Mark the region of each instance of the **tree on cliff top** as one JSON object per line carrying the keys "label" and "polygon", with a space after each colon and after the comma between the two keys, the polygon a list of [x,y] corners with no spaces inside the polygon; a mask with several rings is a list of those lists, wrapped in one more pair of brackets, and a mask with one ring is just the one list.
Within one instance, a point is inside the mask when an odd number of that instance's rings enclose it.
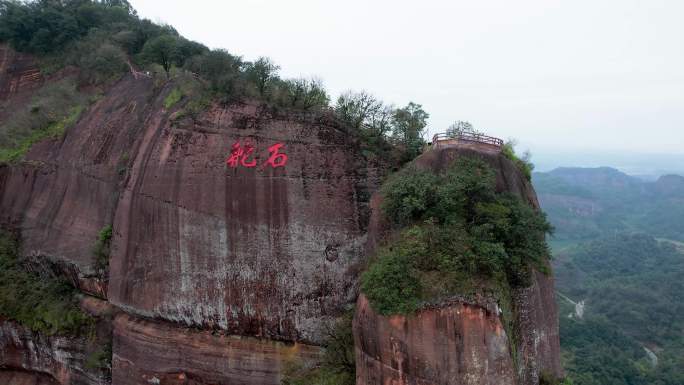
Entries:
{"label": "tree on cliff top", "polygon": [[207,50],[204,46],[198,43],[190,41],[181,37],[165,34],[148,40],[143,47],[141,54],[142,59],[149,63],[155,63],[161,65],[166,73],[167,77],[172,66],[182,66],[186,60],[195,55],[201,54]]}
{"label": "tree on cliff top", "polygon": [[429,114],[422,109],[422,105],[411,102],[405,107],[397,109],[394,113],[393,119],[392,138],[394,142],[403,148],[403,154],[401,158],[401,163],[404,163],[416,157],[420,154],[425,143],[423,136]]}
{"label": "tree on cliff top", "polygon": [[481,134],[481,132],[477,131],[471,123],[467,121],[462,121],[458,120],[451,125],[447,128],[446,134],[451,137],[455,137],[460,135],[464,133]]}
{"label": "tree on cliff top", "polygon": [[261,57],[252,63],[247,63],[245,72],[248,78],[254,86],[256,95],[260,97],[268,96],[272,90],[273,85],[278,78],[277,73],[280,67],[273,62],[269,58]]}

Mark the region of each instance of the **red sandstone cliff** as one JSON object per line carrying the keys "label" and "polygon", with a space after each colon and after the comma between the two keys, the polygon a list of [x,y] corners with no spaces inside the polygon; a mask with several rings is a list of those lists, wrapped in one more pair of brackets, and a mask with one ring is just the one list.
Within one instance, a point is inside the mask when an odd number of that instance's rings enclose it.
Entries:
{"label": "red sandstone cliff", "polygon": [[[112,384],[280,384],[282,369],[289,361],[315,362],[320,353],[315,345],[322,341],[321,329],[356,301],[359,265],[364,260],[366,239],[380,237],[379,230],[368,231],[368,197],[377,188],[382,172],[367,166],[351,138],[333,116],[275,111],[258,104],[214,105],[194,121],[173,119],[186,101],[166,110],[162,102],[175,85],[156,87],[150,79],[125,77],[108,89],[59,140],[47,140],[32,147],[22,163],[0,167],[0,223],[20,229],[23,241],[22,255],[36,268],[64,274],[82,292],[105,299],[121,311],[113,320]],[[366,330],[357,336],[360,383],[380,383],[377,379],[408,378],[414,373],[461,373],[459,378],[489,378],[489,383],[509,383],[512,366],[503,353],[508,343],[497,316],[471,303],[427,312],[415,319],[385,320],[372,314],[361,298],[357,318]],[[0,338],[0,384],[96,384],[108,382],[79,370],[86,346],[77,337],[48,338],[28,332],[16,323],[3,322]],[[533,287],[516,295],[520,313],[520,378],[530,384],[542,368],[559,372],[556,316],[551,279],[540,275]],[[31,59],[1,47],[0,97],[10,105],[24,103],[43,81]],[[113,240],[108,281],[95,273],[92,249],[101,228],[113,224]],[[500,188],[516,192],[536,203],[532,189],[508,163],[494,157],[500,168]],[[227,167],[225,161],[234,142],[254,144],[257,167]],[[284,167],[263,166],[273,144],[280,144],[289,161]],[[436,168],[447,163],[452,152],[430,152],[418,160]],[[444,336],[462,334],[461,344],[431,344],[427,329]],[[451,362],[465,353],[480,354],[471,360]],[[487,362],[487,368],[470,366],[465,362]],[[421,364],[410,358],[422,355],[427,360]],[[443,360],[433,367],[428,358]],[[427,325],[454,325],[443,329]],[[401,364],[391,360],[403,356]]]}
{"label": "red sandstone cliff", "polygon": [[[561,378],[558,316],[554,295],[553,276],[535,272],[531,287],[513,291],[513,326],[517,341],[506,334],[497,304],[485,299],[475,302],[456,299],[442,305],[421,310],[414,315],[385,317],[375,313],[363,295],[358,298],[354,323],[357,385],[404,385],[504,384],[537,385],[542,371]],[[496,189],[500,192],[510,192],[522,198],[535,208],[539,208],[536,195],[531,185],[513,163],[497,151],[469,146],[434,148],[413,161],[418,167],[438,172],[444,169],[459,156],[477,157],[490,164],[496,172]],[[388,227],[378,208],[381,196],[374,197],[375,209],[370,223],[367,253],[371,253],[389,232]]]}
{"label": "red sandstone cliff", "polygon": [[[115,321],[113,379],[123,384],[144,382],[143,374],[159,378],[184,373],[195,383],[250,383],[279,384],[284,358],[307,361],[319,351],[313,347],[291,347],[245,337],[255,337],[288,342],[319,343],[323,327],[355,302],[357,265],[361,258],[369,209],[365,201],[380,179],[373,168],[367,168],[346,131],[331,115],[279,112],[254,103],[212,107],[195,121],[173,121],[172,115],[184,102],[167,111],[162,102],[175,85],[156,88],[151,79],[126,77],[106,91],[59,140],[48,140],[34,145],[21,163],[0,167],[0,222],[22,231],[22,255],[37,269],[61,273],[83,292],[103,298],[130,314]],[[95,275],[92,249],[100,229],[113,223],[113,241],[108,282]],[[227,168],[225,160],[235,142],[254,144],[256,167]],[[33,83],[22,89],[15,72],[5,70],[0,77],[7,103],[21,103],[34,87]],[[282,144],[280,152],[289,157],[283,167],[264,166],[273,144]],[[187,326],[221,330],[193,339],[185,338]],[[203,363],[206,354],[229,359],[217,366]],[[49,373],[63,385],[74,381],[37,366],[30,369]],[[197,349],[168,349],[185,343],[197,345]],[[135,317],[165,320],[173,323],[143,321]],[[0,358],[12,356],[8,350],[0,350]],[[164,333],[168,338],[146,345]],[[234,334],[241,339],[216,335]],[[21,66],[32,67],[29,59]],[[160,356],[140,353],[147,350]]]}

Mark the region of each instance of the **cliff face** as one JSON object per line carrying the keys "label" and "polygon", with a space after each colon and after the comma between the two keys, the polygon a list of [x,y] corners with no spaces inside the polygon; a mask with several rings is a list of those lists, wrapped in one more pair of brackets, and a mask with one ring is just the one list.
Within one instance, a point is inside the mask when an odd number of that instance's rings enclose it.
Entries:
{"label": "cliff face", "polygon": [[[365,237],[366,218],[363,194],[368,185],[366,170],[358,168],[358,157],[341,127],[326,117],[278,115],[254,105],[213,109],[193,126],[176,127],[160,112],[147,118],[131,163],[131,170],[121,194],[115,218],[109,297],[112,303],[138,315],[162,318],[191,325],[228,330],[232,333],[292,341],[320,342],[320,326],[338,315],[344,306],[354,301],[355,269]],[[234,144],[254,149],[252,156],[241,158],[235,168],[225,165]],[[280,146],[279,153],[287,155],[287,164],[275,168],[267,164],[271,146]]]}
{"label": "cliff face", "polygon": [[[116,383],[142,383],[142,375],[168,378],[184,373],[196,383],[243,381],[255,376],[251,383],[279,384],[282,366],[292,360],[307,362],[318,355],[318,348],[284,345],[245,337],[267,338],[287,342],[320,343],[325,325],[354,303],[357,273],[369,212],[366,200],[379,181],[376,170],[367,167],[351,139],[336,120],[327,115],[277,112],[256,104],[212,107],[195,120],[176,119],[186,100],[167,110],[162,103],[175,84],[157,88],[151,79],[127,77],[116,83],[86,109],[61,140],[47,140],[34,145],[21,163],[0,167],[0,223],[22,231],[22,255],[33,269],[54,271],[66,277],[83,292],[108,300],[129,315],[118,317],[115,324],[113,377]],[[100,230],[113,223],[113,236],[108,280],[95,274],[93,248]],[[35,85],[15,82],[16,74],[6,71],[0,75],[0,84],[20,84],[3,95],[8,105],[28,99]],[[206,333],[189,338],[183,326],[222,330],[219,335],[231,334],[246,338],[221,337]],[[73,383],[73,378],[39,365],[27,369],[47,373],[62,384]],[[237,143],[246,155],[237,157],[236,165],[225,163]],[[43,350],[60,356],[60,346],[45,342]],[[203,362],[206,353],[215,355],[218,366]],[[169,321],[180,325],[143,321],[140,317]],[[195,347],[171,351],[185,341]],[[0,357],[13,357],[9,348],[0,351]],[[24,344],[23,350],[39,349],[37,344]]]}
{"label": "cliff face", "polygon": [[[363,295],[358,298],[354,323],[357,385],[394,384],[538,384],[541,373],[546,372],[557,377],[561,376],[557,307],[554,300],[553,276],[534,272],[531,287],[516,290],[512,293],[513,307],[513,329],[516,339],[506,334],[497,305],[485,299],[473,303],[456,299],[442,305],[421,310],[414,315],[385,317],[375,313]],[[534,207],[539,208],[534,190],[514,164],[498,152],[485,147],[461,146],[437,148],[427,152],[414,161],[417,167],[438,172],[444,169],[459,156],[479,158],[491,165],[496,172],[496,189],[500,192],[507,192],[517,195]],[[370,223],[367,250],[369,256],[389,233],[389,226],[379,209],[382,196],[375,196],[373,215]]]}
{"label": "cliff face", "polygon": [[[383,172],[368,165],[347,132],[332,116],[276,111],[255,103],[226,106],[214,105],[194,120],[180,117],[186,100],[166,109],[164,100],[176,85],[158,86],[149,78],[127,76],[106,90],[82,114],[77,123],[59,140],[46,140],[33,146],[21,163],[0,167],[0,224],[21,230],[23,259],[34,269],[64,275],[82,292],[108,301],[117,311],[110,325],[113,333],[111,384],[280,384],[283,368],[292,362],[312,365],[319,359],[324,327],[354,303],[357,297],[357,279],[367,246],[382,238],[382,219],[375,213],[369,229],[369,197],[378,186]],[[514,366],[506,357],[508,340],[497,317],[488,306],[462,303],[422,312],[415,318],[386,319],[375,315],[361,296],[356,320],[359,385],[381,383],[387,379],[420,384],[435,383],[452,374],[469,383],[509,383]],[[30,332],[14,322],[3,321],[0,330],[0,384],[106,384],[110,373],[95,373],[83,366],[93,347],[76,337],[47,337]],[[520,377],[530,384],[541,369],[558,370],[557,326],[551,278],[538,274],[534,286],[516,295],[520,320]],[[0,96],[7,106],[25,103],[44,82],[31,58],[1,48]],[[500,168],[500,189],[520,194],[536,204],[533,190],[507,162],[489,155]],[[92,249],[101,229],[114,226],[108,278],[98,275]],[[431,151],[416,161],[428,167],[444,167],[456,154],[452,151]]]}
{"label": "cliff face", "polygon": [[398,315],[389,317],[380,316],[373,311],[365,297],[361,295],[357,303],[355,323],[355,333],[357,384],[475,384],[508,385],[516,384],[514,370],[509,351],[509,342],[503,326],[495,309],[464,303],[457,303],[434,309],[422,310],[411,316]]}

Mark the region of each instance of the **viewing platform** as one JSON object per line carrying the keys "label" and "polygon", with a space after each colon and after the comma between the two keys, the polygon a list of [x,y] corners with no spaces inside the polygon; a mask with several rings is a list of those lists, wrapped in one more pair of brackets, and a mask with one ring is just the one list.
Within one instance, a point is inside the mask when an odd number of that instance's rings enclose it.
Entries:
{"label": "viewing platform", "polygon": [[503,140],[498,138],[476,133],[470,133],[466,132],[457,134],[450,135],[446,133],[438,133],[433,136],[431,148],[435,149],[439,148],[452,147],[470,148],[488,151],[491,152],[500,152],[504,144]]}

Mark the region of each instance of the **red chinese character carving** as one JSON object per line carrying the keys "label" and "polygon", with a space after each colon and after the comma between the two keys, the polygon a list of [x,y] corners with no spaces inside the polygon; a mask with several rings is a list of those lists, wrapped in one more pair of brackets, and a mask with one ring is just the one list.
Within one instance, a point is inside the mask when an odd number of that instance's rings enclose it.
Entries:
{"label": "red chinese character carving", "polygon": [[282,153],[279,153],[279,151],[284,145],[281,143],[277,143],[267,149],[270,153],[269,159],[267,161],[264,165],[269,165],[274,168],[281,167],[285,166],[288,158],[286,154]]}
{"label": "red chinese character carving", "polygon": [[240,164],[245,167],[251,168],[256,166],[256,159],[248,162],[247,159],[251,156],[254,151],[254,147],[251,143],[247,142],[245,145],[244,150],[241,146],[239,141],[236,141],[231,147],[231,152],[229,156],[226,161],[227,166],[234,168]]}
{"label": "red chinese character carving", "polygon": [[231,150],[231,152],[229,156],[226,160],[227,167],[228,166],[233,168],[237,167],[239,160],[242,155],[244,151],[241,147],[239,141],[237,141],[232,145]]}
{"label": "red chinese character carving", "polygon": [[251,156],[255,149],[251,142],[246,142],[245,147],[244,153],[242,156],[240,160],[241,165],[245,167],[251,168],[257,166],[257,162],[254,158],[252,161],[248,162],[247,163],[247,159]]}

